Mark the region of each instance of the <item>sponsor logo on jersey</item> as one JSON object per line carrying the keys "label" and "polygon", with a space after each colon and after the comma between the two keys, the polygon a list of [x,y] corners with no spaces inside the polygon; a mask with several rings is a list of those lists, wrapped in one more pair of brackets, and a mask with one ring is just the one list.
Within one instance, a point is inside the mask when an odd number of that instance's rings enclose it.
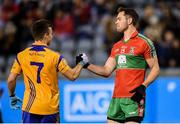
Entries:
{"label": "sponsor logo on jersey", "polygon": [[134,55],[135,47],[130,47],[130,49],[129,54]]}

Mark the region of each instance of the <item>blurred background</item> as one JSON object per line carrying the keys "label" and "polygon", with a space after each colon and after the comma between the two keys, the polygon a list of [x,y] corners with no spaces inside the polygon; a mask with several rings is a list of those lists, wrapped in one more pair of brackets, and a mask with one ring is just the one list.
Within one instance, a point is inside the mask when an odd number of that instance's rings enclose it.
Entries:
{"label": "blurred background", "polygon": [[[180,1],[173,0],[0,0],[0,92],[1,110],[3,122],[21,122],[21,111],[12,111],[9,107],[9,99],[7,89],[6,80],[16,54],[25,48],[31,45],[33,41],[30,30],[31,25],[34,21],[42,18],[46,18],[52,22],[54,31],[54,36],[52,44],[49,47],[56,51],[61,52],[71,66],[75,66],[75,56],[81,52],[85,52],[92,63],[100,65],[104,64],[110,53],[113,44],[122,38],[122,34],[116,32],[116,29],[114,23],[117,8],[121,6],[124,7],[134,8],[138,13],[140,17],[138,28],[139,32],[145,35],[153,41],[156,48],[160,66],[161,68],[161,76],[147,89],[146,112],[144,122],[180,122],[180,76],[180,24]],[[64,77],[60,76],[60,89],[61,95],[60,99],[61,122],[106,122],[106,112],[112,95],[114,76],[114,74],[108,79],[98,77],[85,70],[84,69],[78,80],[73,84],[65,79]],[[20,77],[17,82],[16,94],[22,98],[24,89],[22,77]]]}

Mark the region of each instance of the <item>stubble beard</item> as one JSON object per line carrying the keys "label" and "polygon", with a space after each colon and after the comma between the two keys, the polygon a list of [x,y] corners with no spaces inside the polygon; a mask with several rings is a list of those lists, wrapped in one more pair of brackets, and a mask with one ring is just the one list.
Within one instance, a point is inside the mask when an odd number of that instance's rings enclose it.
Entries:
{"label": "stubble beard", "polygon": [[127,26],[126,28],[120,29],[118,30],[117,28],[117,32],[122,33],[124,33],[128,28]]}

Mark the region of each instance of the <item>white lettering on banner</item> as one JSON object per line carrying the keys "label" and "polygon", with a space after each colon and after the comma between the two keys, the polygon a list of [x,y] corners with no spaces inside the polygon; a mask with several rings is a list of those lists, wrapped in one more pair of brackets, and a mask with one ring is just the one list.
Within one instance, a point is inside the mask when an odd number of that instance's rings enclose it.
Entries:
{"label": "white lettering on banner", "polygon": [[72,85],[74,84],[69,84],[64,86],[64,119],[67,121],[72,122],[95,121],[105,121],[106,119],[106,114],[109,104],[112,94],[113,89],[113,85],[111,84],[85,84],[78,84]]}
{"label": "white lettering on banner", "polygon": [[[109,93],[108,95],[108,93],[104,91],[100,91],[99,93],[98,91],[94,98],[94,102],[92,103],[94,103],[94,107],[96,111],[97,112],[101,114],[104,113],[106,113],[106,111],[108,107],[109,103],[108,105],[108,102],[111,97]],[[99,101],[101,101],[101,106],[99,102]]]}
{"label": "white lettering on banner", "polygon": [[98,92],[93,95],[92,93],[88,92],[85,99],[84,99],[82,94],[81,93],[77,93],[74,98],[73,101],[71,108],[71,112],[74,113],[80,112],[85,113],[92,113],[94,108],[96,113],[100,114],[105,113],[108,107],[108,102],[110,98],[110,94],[107,94],[109,93],[103,91],[103,92],[101,91],[99,92]]}
{"label": "white lettering on banner", "polygon": [[72,105],[71,110],[74,114],[75,113],[78,111],[85,112],[89,109],[86,109],[86,106],[84,101],[83,98],[82,94],[78,93],[77,93],[74,99],[74,101]]}

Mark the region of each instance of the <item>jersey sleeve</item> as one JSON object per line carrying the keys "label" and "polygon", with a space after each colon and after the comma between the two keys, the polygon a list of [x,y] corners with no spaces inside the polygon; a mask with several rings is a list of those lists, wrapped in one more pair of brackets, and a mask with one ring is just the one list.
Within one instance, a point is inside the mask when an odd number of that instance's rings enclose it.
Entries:
{"label": "jersey sleeve", "polygon": [[63,58],[65,58],[61,55],[59,55],[58,60],[57,66],[57,70],[62,73],[65,73],[68,69],[69,71],[69,67],[70,68],[66,62]]}
{"label": "jersey sleeve", "polygon": [[20,63],[18,59],[18,57],[15,58],[17,59],[15,59],[12,67],[11,70],[12,73],[20,74],[21,72],[21,67]]}
{"label": "jersey sleeve", "polygon": [[146,43],[144,49],[145,47],[144,58],[146,59],[153,58],[157,55],[156,52],[153,42],[150,40],[149,39]]}

